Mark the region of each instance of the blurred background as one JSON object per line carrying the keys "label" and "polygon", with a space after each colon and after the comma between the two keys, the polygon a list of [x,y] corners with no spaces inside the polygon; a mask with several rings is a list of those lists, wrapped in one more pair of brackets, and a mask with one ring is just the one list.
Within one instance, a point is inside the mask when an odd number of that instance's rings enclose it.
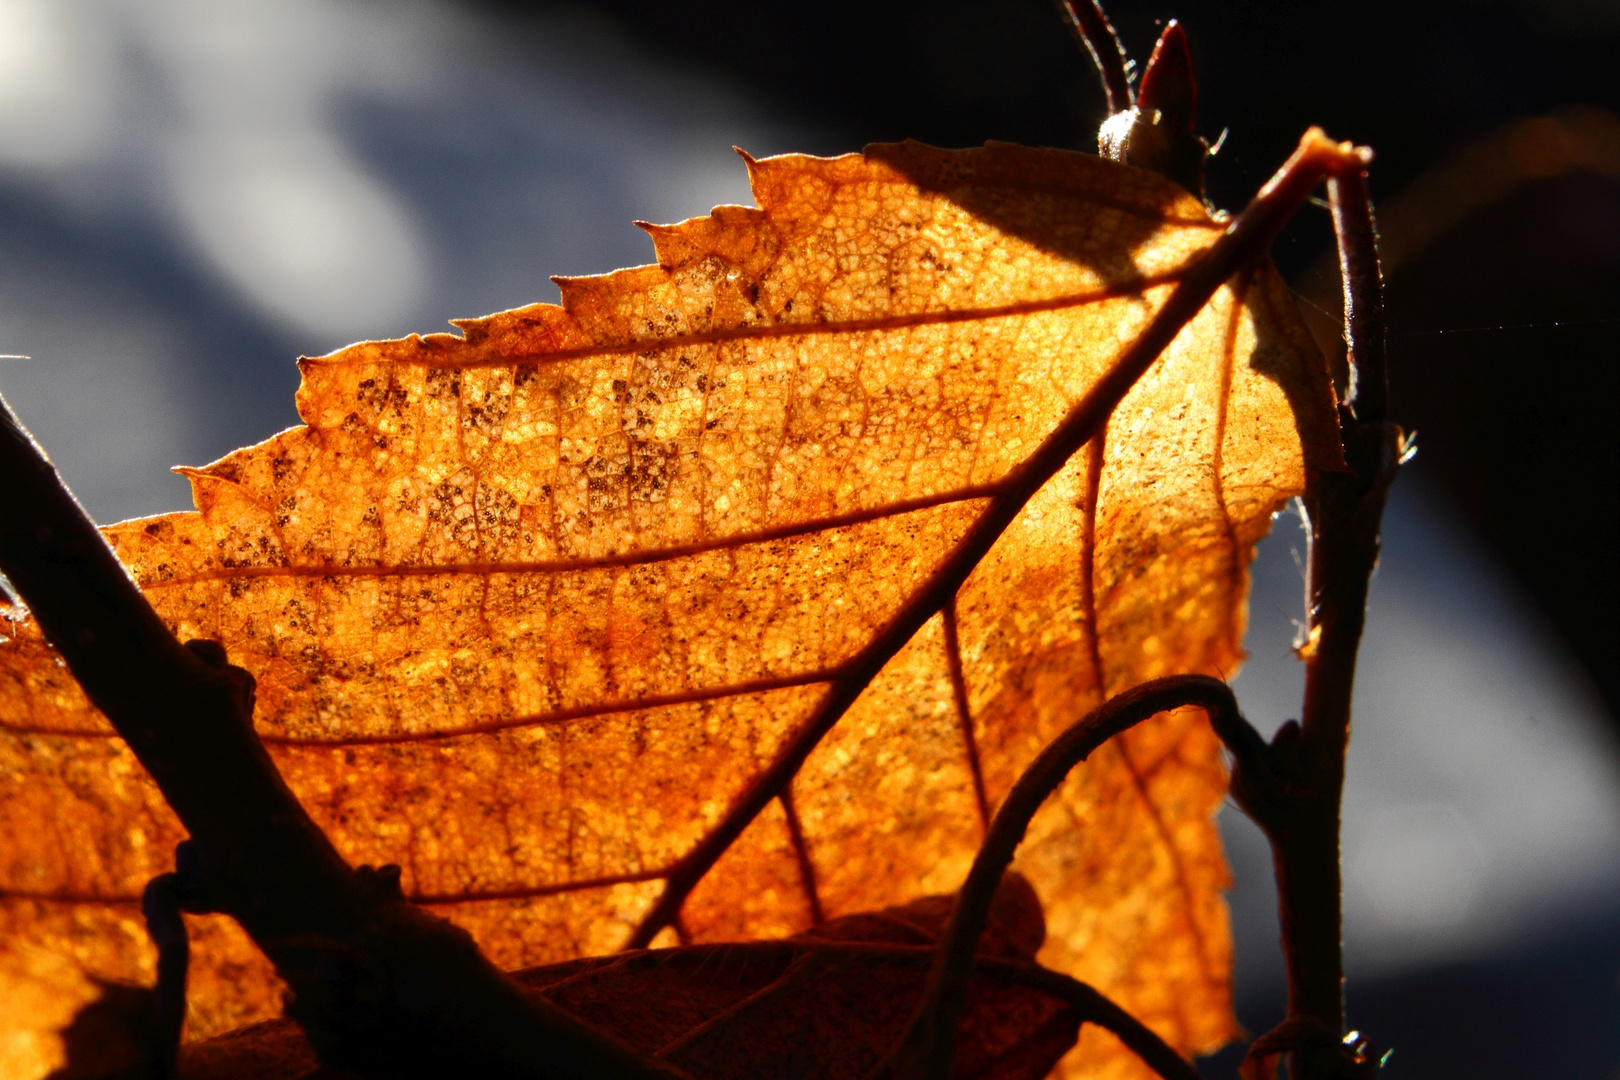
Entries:
{"label": "blurred background", "polygon": [[[165,468],[204,462],[294,423],[295,358],[557,296],[547,275],[593,273],[651,260],[651,245],[630,220],[675,221],[750,196],[732,151],[836,153],[907,136],[950,147],[997,139],[1089,149],[1106,110],[1096,80],[1049,0],[827,0],[814,6],[739,0],[548,2],[511,0],[0,0],[0,352],[0,387],[99,521],[189,507],[186,485]],[[1144,62],[1164,18],[1187,25],[1200,84],[1200,132],[1222,142],[1207,171],[1212,202],[1236,210],[1312,124],[1371,146],[1388,271],[1394,415],[1418,432],[1419,455],[1394,492],[1360,675],[1345,816],[1350,1020],[1393,1055],[1389,1077],[1620,1076],[1620,651],[1616,639],[1620,560],[1620,118],[1620,0],[1370,0],[1350,5],[1116,0],[1109,8],[1131,54]],[[1283,514],[1257,562],[1249,664],[1235,682],[1249,715],[1266,732],[1298,710],[1300,670],[1288,652],[1302,597],[1299,519]],[[1257,1034],[1282,1016],[1281,972],[1268,855],[1253,827],[1228,810],[1241,1020]],[[1279,241],[1275,256],[1324,341],[1332,343],[1337,290],[1327,214],[1309,206]],[[1234,1076],[1237,1050],[1203,1063],[1210,1076]]]}

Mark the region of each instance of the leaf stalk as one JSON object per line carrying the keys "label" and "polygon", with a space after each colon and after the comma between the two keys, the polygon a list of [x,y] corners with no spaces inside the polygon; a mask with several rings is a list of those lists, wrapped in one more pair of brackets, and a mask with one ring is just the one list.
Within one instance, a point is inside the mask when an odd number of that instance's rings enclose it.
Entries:
{"label": "leaf stalk", "polygon": [[[1223,681],[1204,675],[1179,675],[1146,682],[1107,700],[1052,741],[1019,778],[1000,807],[953,906],[951,920],[936,952],[924,993],[908,1030],[884,1064],[871,1074],[909,1080],[946,1080],[951,1074],[958,1026],[974,961],[974,951],[987,924],[993,897],[1036,812],[1075,767],[1111,738],[1161,712],[1189,705],[1205,709],[1218,735],[1238,760],[1253,762],[1263,772],[1264,742],[1239,713],[1235,697]],[[1165,1080],[1196,1080],[1196,1070],[1157,1037],[1150,1041],[1111,1028],[1138,1056]]]}

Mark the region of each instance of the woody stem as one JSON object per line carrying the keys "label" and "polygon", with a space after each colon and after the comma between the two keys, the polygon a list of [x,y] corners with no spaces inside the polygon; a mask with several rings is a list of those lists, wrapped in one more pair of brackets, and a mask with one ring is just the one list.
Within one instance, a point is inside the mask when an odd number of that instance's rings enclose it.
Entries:
{"label": "woody stem", "polygon": [[1327,181],[1343,269],[1352,390],[1339,413],[1346,472],[1316,472],[1308,478],[1304,500],[1309,542],[1304,702],[1300,726],[1287,725],[1270,747],[1274,767],[1286,787],[1266,804],[1247,797],[1239,776],[1234,779],[1235,795],[1272,841],[1279,893],[1279,912],[1288,979],[1288,1016],[1269,1053],[1287,1052],[1294,1080],[1329,1080],[1372,1068],[1339,1042],[1346,1029],[1343,992],[1340,815],[1356,659],[1363,628],[1369,579],[1379,557],[1379,526],[1388,488],[1400,464],[1405,442],[1401,429],[1384,421],[1387,394],[1384,358],[1382,292],[1364,166],[1339,172]]}

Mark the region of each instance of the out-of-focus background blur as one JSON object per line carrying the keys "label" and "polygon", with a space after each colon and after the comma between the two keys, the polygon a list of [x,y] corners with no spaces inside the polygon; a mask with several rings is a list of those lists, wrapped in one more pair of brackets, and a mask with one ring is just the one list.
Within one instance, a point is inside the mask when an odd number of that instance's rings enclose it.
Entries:
{"label": "out-of-focus background blur", "polygon": [[[598,272],[651,259],[651,245],[630,220],[673,221],[750,197],[731,149],[833,153],[904,136],[955,147],[996,139],[1090,149],[1105,106],[1087,63],[1047,0],[829,0],[813,5],[736,0],[549,2],[538,0],[0,0],[0,352],[0,387],[99,521],[188,507],[187,487],[165,467],[204,462],[294,423],[295,357],[557,296],[547,275]],[[1200,131],[1225,138],[1208,168],[1211,200],[1236,209],[1312,124],[1378,148],[1372,181],[1385,228],[1395,416],[1418,430],[1420,453],[1394,494],[1364,652],[1345,812],[1350,1019],[1393,1056],[1390,1077],[1620,1076],[1620,649],[1617,645],[1620,335],[1620,0],[1370,0],[1352,5],[1118,0],[1109,7],[1131,53],[1144,61],[1164,17],[1185,22],[1200,80]],[[1249,715],[1267,732],[1298,710],[1299,668],[1287,651],[1301,607],[1298,519],[1284,515],[1257,562],[1249,664],[1236,683]],[[1229,811],[1241,1020],[1257,1033],[1281,1018],[1281,972],[1267,852],[1253,828]],[[1328,340],[1335,299],[1327,215],[1309,207],[1278,243],[1277,260]],[[1208,1076],[1232,1076],[1237,1050],[1204,1063]]]}

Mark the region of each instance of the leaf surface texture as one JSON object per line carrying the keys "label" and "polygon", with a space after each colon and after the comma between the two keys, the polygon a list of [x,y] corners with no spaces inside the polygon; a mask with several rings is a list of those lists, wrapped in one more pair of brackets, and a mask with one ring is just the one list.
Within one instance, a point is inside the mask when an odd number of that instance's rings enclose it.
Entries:
{"label": "leaf surface texture", "polygon": [[[215,638],[258,679],[257,726],[294,791],[353,863],[400,863],[406,893],[465,926],[502,967],[521,968],[616,951],[661,892],[665,872],[717,824],[814,708],[850,659],[907,605],[1019,466],[1158,309],[1183,272],[1221,233],[1199,202],[1156,176],[1077,154],[1000,145],[946,152],[907,142],[831,159],[788,156],[748,162],[758,208],[728,206],[675,226],[650,226],[658,264],[559,282],[563,300],[458,323],[461,333],[363,343],[302,363],[301,426],[188,473],[198,511],[112,525],[105,532],[160,614],[181,638]],[[678,930],[693,943],[775,938],[958,887],[996,803],[1043,744],[1109,694],[1160,674],[1236,672],[1252,546],[1311,469],[1338,465],[1333,391],[1285,288],[1269,265],[1228,282],[1129,394],[1095,441],[1034,496],[944,610],[907,642],[685,902]],[[1185,1052],[1211,1048],[1232,1035],[1226,872],[1212,818],[1226,788],[1216,744],[1199,713],[1163,715],[1096,754],[1037,817],[1017,864],[1039,893],[1050,932],[1040,960],[1109,994]],[[105,977],[150,978],[152,964],[134,900],[149,876],[168,870],[180,830],[157,790],[26,620],[0,649],[0,978],[23,991],[58,956]],[[270,970],[232,923],[196,918],[190,1032],[207,1036],[280,1010]],[[1137,1074],[1111,1036],[1088,1034],[1065,1066],[1094,1076]],[[15,1046],[51,1019],[25,1009]]]}

